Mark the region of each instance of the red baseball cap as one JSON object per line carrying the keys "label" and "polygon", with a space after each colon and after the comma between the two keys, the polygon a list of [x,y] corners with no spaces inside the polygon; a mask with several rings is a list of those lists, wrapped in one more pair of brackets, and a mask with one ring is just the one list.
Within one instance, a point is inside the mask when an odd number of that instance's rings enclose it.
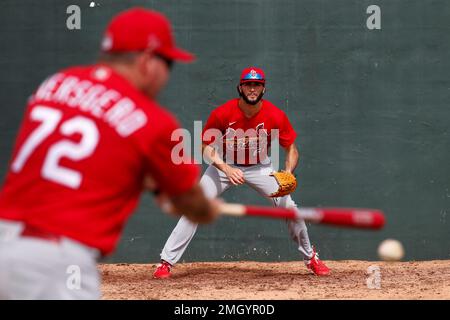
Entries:
{"label": "red baseball cap", "polygon": [[259,68],[254,67],[244,68],[241,74],[240,81],[241,84],[247,82],[254,82],[265,83],[265,75],[263,70]]}
{"label": "red baseball cap", "polygon": [[110,22],[105,31],[101,46],[103,52],[111,53],[116,52],[139,51],[150,49],[159,54],[169,59],[184,62],[192,62],[196,57],[191,53],[177,47],[173,36],[170,21],[161,13],[148,9],[137,7],[122,12],[115,16]]}

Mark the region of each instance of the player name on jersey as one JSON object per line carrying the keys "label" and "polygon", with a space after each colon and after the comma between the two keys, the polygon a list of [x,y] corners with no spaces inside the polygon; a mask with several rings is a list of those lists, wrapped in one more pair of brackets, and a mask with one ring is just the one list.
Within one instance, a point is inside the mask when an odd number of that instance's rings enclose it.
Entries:
{"label": "player name on jersey", "polygon": [[[147,115],[129,98],[124,96],[114,89],[109,89],[102,84],[79,78],[75,76],[62,73],[58,73],[46,79],[31,98],[31,103],[40,103],[47,102],[65,105],[72,108],[76,108],[93,116],[94,117],[102,120],[113,128],[121,137],[127,137],[146,125],[147,121]],[[97,69],[98,73],[103,69]]]}

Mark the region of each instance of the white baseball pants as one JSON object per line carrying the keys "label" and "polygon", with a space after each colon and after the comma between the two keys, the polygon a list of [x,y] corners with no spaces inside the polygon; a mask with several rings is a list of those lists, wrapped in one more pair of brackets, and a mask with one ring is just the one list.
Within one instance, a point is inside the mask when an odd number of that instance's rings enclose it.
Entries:
{"label": "white baseball pants", "polygon": [[[269,175],[274,171],[272,165],[270,164],[259,164],[251,166],[233,166],[243,171],[245,183],[265,197],[271,200],[274,206],[286,208],[297,207],[290,195],[278,198],[267,197],[278,189],[278,185],[274,177]],[[198,224],[193,223],[184,216],[182,216],[167,241],[161,253],[161,258],[173,265],[178,262],[195,234]],[[218,197],[230,187],[233,186],[225,174],[214,166],[210,165],[201,178],[200,184],[207,197],[212,198]],[[297,245],[299,251],[303,256],[305,260],[310,259],[314,253],[311,245],[304,220],[292,221],[287,221],[289,234]]]}
{"label": "white baseball pants", "polygon": [[99,257],[99,252],[82,244],[64,237],[58,242],[51,241],[34,237],[22,236],[16,231],[19,226],[5,221],[0,221],[0,269],[0,300],[45,300],[50,299],[63,300],[88,300],[100,298],[100,278],[96,263]]}

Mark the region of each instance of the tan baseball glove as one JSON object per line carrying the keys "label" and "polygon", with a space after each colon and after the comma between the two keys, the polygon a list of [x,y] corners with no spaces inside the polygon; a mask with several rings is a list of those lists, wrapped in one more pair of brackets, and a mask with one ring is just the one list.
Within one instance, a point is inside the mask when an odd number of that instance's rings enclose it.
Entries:
{"label": "tan baseball glove", "polygon": [[279,186],[278,190],[270,195],[270,197],[281,197],[289,194],[295,191],[295,190],[297,186],[297,181],[295,176],[291,173],[283,171],[277,171],[279,172],[274,172],[271,174],[276,180]]}

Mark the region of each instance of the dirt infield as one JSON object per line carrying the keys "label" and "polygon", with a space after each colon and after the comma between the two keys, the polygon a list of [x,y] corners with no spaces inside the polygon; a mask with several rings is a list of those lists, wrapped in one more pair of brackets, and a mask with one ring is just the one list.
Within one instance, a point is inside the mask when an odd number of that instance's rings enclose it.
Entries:
{"label": "dirt infield", "polygon": [[[103,264],[99,266],[102,274],[102,299],[196,299],[200,300],[223,299],[269,299],[273,300],[304,299],[450,299],[450,261],[442,260],[419,262],[392,262],[348,261],[326,261],[333,273],[327,277],[317,277],[309,273],[301,262],[268,263],[251,262],[186,263],[177,265],[173,270],[173,275],[170,279],[162,280],[152,279],[151,276],[156,264]],[[380,286],[377,290],[376,273],[377,267],[380,272]],[[368,279],[374,289],[368,288]],[[367,270],[371,265],[374,271]]]}

